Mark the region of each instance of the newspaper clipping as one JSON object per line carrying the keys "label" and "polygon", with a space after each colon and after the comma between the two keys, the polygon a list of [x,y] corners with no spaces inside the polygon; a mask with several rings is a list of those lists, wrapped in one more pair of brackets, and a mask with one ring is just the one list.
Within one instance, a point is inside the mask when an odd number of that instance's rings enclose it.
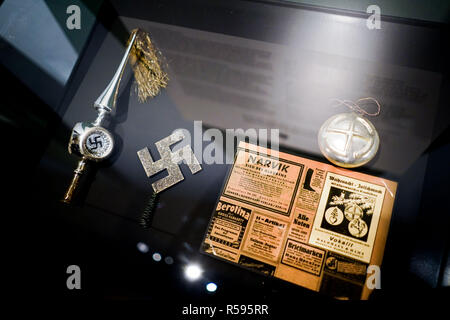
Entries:
{"label": "newspaper clipping", "polygon": [[216,204],[201,247],[202,252],[268,276],[272,276],[342,299],[367,299],[372,291],[365,285],[366,271],[369,264],[380,265],[382,258],[397,184],[392,181],[348,170],[281,152],[273,153],[269,149],[242,142],[238,148],[234,164],[229,173],[220,196]]}
{"label": "newspaper clipping", "polygon": [[335,251],[368,263],[370,260],[385,192],[385,187],[365,182],[329,172],[326,178],[325,185],[310,238],[310,243],[323,248]]}

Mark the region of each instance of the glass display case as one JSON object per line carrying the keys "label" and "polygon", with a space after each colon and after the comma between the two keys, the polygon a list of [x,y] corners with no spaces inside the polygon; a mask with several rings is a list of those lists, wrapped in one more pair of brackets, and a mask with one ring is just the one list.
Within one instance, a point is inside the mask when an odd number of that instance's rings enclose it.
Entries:
{"label": "glass display case", "polygon": [[[280,151],[329,164],[320,151],[317,138],[320,127],[330,117],[349,110],[345,105],[333,106],[333,99],[350,100],[371,97],[380,103],[380,114],[369,118],[379,135],[379,148],[374,159],[352,171],[398,182],[381,271],[381,288],[373,291],[370,303],[390,303],[399,297],[410,299],[420,297],[440,301],[448,287],[448,237],[449,213],[447,203],[450,155],[449,142],[449,49],[448,6],[442,1],[428,11],[416,3],[416,10],[380,3],[371,11],[366,11],[370,4],[331,4],[322,1],[113,1],[40,1],[20,4],[6,0],[0,7],[0,57],[4,86],[1,126],[6,143],[4,157],[13,211],[21,226],[16,233],[19,247],[13,251],[24,259],[26,266],[39,273],[35,299],[94,300],[142,300],[166,312],[169,318],[181,318],[185,311],[195,316],[194,307],[213,306],[225,314],[229,304],[240,310],[242,305],[267,306],[270,316],[299,313],[299,300],[318,305],[332,303],[334,297],[203,255],[200,249],[210,220],[236,152],[236,141],[225,134],[231,129],[278,130]],[[80,159],[66,150],[75,123],[95,120],[94,103],[111,80],[125,52],[129,35],[136,27],[148,32],[163,60],[170,82],[156,97],[140,104],[130,68],[126,66],[117,95],[116,113],[107,126],[114,139],[114,152],[105,162],[93,163],[74,204],[61,202]],[[156,143],[171,134],[181,128],[187,137],[176,148],[190,145],[202,168],[194,174],[186,163],[179,166],[184,179],[159,193],[156,201],[152,184],[168,174],[161,172],[149,178],[137,153],[146,147],[155,160],[160,159]],[[81,289],[70,290],[66,285],[74,265],[81,269]],[[81,13],[80,28],[69,26],[77,11],[69,5],[75,5]],[[260,137],[257,142],[274,144],[273,137]],[[141,219],[147,209],[146,228],[142,227]]]}

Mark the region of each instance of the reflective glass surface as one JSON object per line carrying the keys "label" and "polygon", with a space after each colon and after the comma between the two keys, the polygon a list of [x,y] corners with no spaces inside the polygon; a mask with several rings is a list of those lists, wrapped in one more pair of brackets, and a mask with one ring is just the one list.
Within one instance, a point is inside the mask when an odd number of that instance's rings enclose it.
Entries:
{"label": "reflective glass surface", "polygon": [[[448,209],[438,199],[448,188],[442,178],[448,171],[449,82],[448,77],[448,26],[442,23],[429,23],[385,17],[379,30],[368,29],[366,14],[276,2],[242,1],[111,1],[103,6],[67,85],[58,108],[59,117],[50,123],[35,169],[27,174],[32,196],[22,210],[35,212],[32,235],[38,246],[30,256],[42,262],[47,288],[45,296],[72,299],[144,299],[174,315],[180,315],[182,308],[190,304],[267,304],[279,314],[290,313],[299,299],[320,303],[329,302],[330,298],[284,281],[267,277],[202,254],[199,249],[215,204],[230,166],[226,161],[233,158],[235,149],[227,148],[226,141],[211,140],[206,131],[214,127],[222,132],[231,128],[280,129],[280,150],[325,162],[316,139],[319,129],[329,117],[349,110],[344,107],[332,108],[330,100],[375,97],[381,104],[381,115],[370,118],[379,135],[379,149],[374,159],[356,170],[396,181],[399,185],[382,268],[383,290],[374,291],[374,301],[388,301],[399,295],[425,294],[442,285],[445,273]],[[114,137],[115,152],[108,160],[93,166],[77,205],[68,206],[61,201],[79,159],[66,151],[72,128],[77,122],[95,120],[94,102],[110,81],[123,55],[128,34],[136,27],[148,31],[167,62],[170,84],[158,96],[143,104],[139,103],[129,67],[125,72],[117,102],[117,113],[107,127]],[[202,170],[193,176],[186,164],[180,166],[185,180],[160,193],[147,230],[139,222],[152,194],[152,183],[165,176],[164,171],[148,179],[136,152],[146,147],[157,160],[158,153],[155,143],[181,128],[190,133],[192,150],[201,162]],[[73,264],[79,265],[83,273],[82,291],[65,290],[66,267]],[[201,161],[208,146],[217,148],[216,163]]]}

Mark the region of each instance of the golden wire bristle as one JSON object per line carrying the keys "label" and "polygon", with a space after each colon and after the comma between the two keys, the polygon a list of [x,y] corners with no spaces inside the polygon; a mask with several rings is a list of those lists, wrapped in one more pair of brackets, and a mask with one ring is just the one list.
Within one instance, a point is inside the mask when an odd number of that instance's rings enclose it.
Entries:
{"label": "golden wire bristle", "polygon": [[169,79],[167,74],[162,67],[163,59],[161,54],[153,45],[148,33],[139,29],[135,29],[132,33],[137,32],[135,41],[130,53],[129,61],[133,70],[136,84],[137,84],[135,88],[140,102],[144,102],[151,97],[155,97],[159,93],[161,88],[165,88],[167,86]]}

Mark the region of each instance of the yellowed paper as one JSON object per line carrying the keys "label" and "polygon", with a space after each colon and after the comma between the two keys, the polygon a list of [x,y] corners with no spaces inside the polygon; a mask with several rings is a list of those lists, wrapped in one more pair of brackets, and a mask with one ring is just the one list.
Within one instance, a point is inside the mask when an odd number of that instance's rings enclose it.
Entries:
{"label": "yellowed paper", "polygon": [[381,264],[397,183],[388,180],[352,171],[285,153],[276,153],[268,149],[241,142],[238,147],[234,163],[215,208],[201,248],[203,252],[261,273],[283,279],[316,291],[320,291],[341,299],[367,299],[371,291],[365,284],[368,266]]}

